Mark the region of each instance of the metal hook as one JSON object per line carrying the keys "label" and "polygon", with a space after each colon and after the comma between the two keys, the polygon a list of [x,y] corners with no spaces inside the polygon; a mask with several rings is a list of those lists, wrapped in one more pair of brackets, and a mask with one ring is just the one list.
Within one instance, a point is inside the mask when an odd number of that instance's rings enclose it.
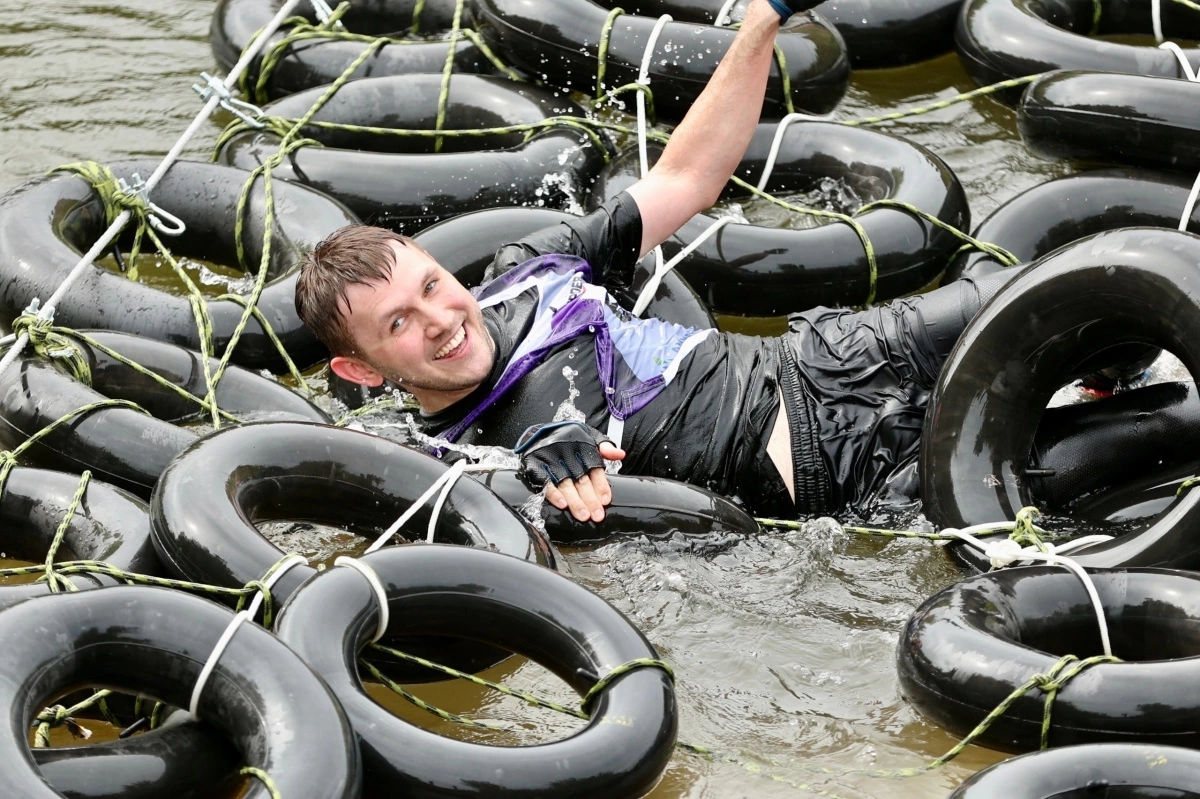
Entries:
{"label": "metal hook", "polygon": [[149,199],[149,189],[138,173],[134,173],[131,177],[132,184],[122,178],[118,179],[119,188],[122,193],[139,198],[149,211],[147,218],[151,226],[163,234],[169,236],[178,236],[186,231],[186,224],[176,216],[158,206]]}
{"label": "metal hook", "polygon": [[205,85],[193,84],[192,89],[197,92],[203,101],[209,100],[214,94],[220,98],[218,103],[222,108],[248,125],[257,129],[262,129],[266,126],[260,120],[264,113],[260,108],[248,102],[233,97],[224,81],[205,72],[201,72],[201,78],[205,81]]}

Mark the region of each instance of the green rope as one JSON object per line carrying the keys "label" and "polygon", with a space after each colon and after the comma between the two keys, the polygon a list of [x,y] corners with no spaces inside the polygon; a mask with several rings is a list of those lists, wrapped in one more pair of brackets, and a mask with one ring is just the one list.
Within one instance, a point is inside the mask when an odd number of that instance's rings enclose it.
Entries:
{"label": "green rope", "polygon": [[46,748],[50,746],[49,734],[52,727],[65,724],[75,737],[89,738],[91,734],[72,717],[76,714],[99,704],[113,692],[107,690],[101,690],[93,693],[90,697],[68,708],[61,705],[56,705],[43,709],[35,718],[36,727],[33,748]]}
{"label": "green rope", "polygon": [[779,68],[781,79],[781,87],[783,95],[785,109],[788,114],[795,113],[795,108],[792,96],[790,76],[787,67],[786,55],[777,41],[773,46],[775,59]]}
{"label": "green rope", "polygon": [[264,771],[258,768],[250,766],[246,766],[241,769],[239,774],[257,779],[265,786],[270,795],[271,799],[282,799],[282,795],[271,777]]}
{"label": "green rope", "polygon": [[414,34],[419,33],[421,17],[425,7],[425,0],[416,0],[413,11],[412,18],[412,23],[410,27],[410,32]]}
{"label": "green rope", "polygon": [[401,411],[413,412],[419,410],[420,406],[416,398],[406,392],[399,392],[400,396],[393,401],[389,401],[388,397],[382,397],[374,402],[349,411],[335,422],[335,426],[344,427],[354,421],[386,412]]}
{"label": "green rope", "polygon": [[1009,538],[1024,547],[1033,546],[1041,553],[1045,553],[1049,551],[1035,526],[1035,522],[1041,519],[1041,513],[1038,508],[1031,506],[1025,506],[1016,514],[1014,530]]}
{"label": "green rope", "polygon": [[[280,355],[290,376],[296,381],[301,390],[311,396],[314,392],[287,351],[284,345],[261,309],[255,306],[249,309]],[[225,294],[217,297],[216,300],[228,300],[250,308],[248,299],[238,294]]]}
{"label": "green rope", "polygon": [[54,568],[54,560],[75,515],[83,500],[84,495],[92,478],[91,470],[85,470],[81,477],[80,483],[53,536],[46,555],[43,566],[45,572],[44,577],[51,593],[57,593],[64,588],[73,592],[79,589],[69,580],[58,575]]}
{"label": "green rope", "polygon": [[[444,126],[450,91],[451,80],[453,72],[455,49],[460,33],[462,16],[465,0],[456,0],[449,45],[442,73],[435,124],[435,131],[441,131]],[[434,140],[434,153],[441,152],[443,139],[439,134]]]}
{"label": "green rope", "polygon": [[651,87],[645,84],[634,82],[613,89],[607,92],[601,97],[590,102],[593,108],[599,108],[613,100],[619,95],[631,92],[640,92],[645,96],[648,127],[658,124],[654,103],[654,95]]}
{"label": "green rope", "polygon": [[645,658],[640,658],[629,661],[614,668],[596,682],[583,698],[580,704],[581,710],[590,716],[594,703],[613,682],[620,677],[631,672],[647,668],[654,668],[664,671],[673,685],[675,678],[673,669],[665,662],[657,659]]}
{"label": "green rope", "polygon": [[1014,266],[1020,264],[1020,259],[1008,250],[998,245],[980,240],[956,228],[933,215],[911,204],[891,199],[884,199],[864,204],[853,215],[858,216],[876,208],[893,208],[905,211],[926,221],[960,239],[964,244],[952,257],[965,250],[979,250],[989,255],[1006,266]]}
{"label": "green rope", "polygon": [[35,433],[19,445],[10,451],[0,451],[0,493],[2,493],[10,473],[23,453],[59,427],[93,411],[107,407],[123,407],[150,415],[144,408],[130,401],[117,399],[105,399],[85,405],[66,414]]}
{"label": "green rope", "polygon": [[1200,3],[1193,2],[1193,0],[1175,0],[1173,1],[1188,8],[1194,11],[1200,11]]}
{"label": "green rope", "polygon": [[[497,70],[510,80],[522,82],[522,77],[511,67],[502,61],[487,44],[478,32],[469,28],[462,30],[463,36],[472,42]],[[541,85],[541,81],[533,80],[534,85]]]}
{"label": "green rope", "polygon": [[69,338],[61,333],[62,329],[55,326],[50,318],[26,312],[15,318],[12,324],[12,332],[16,335],[26,334],[35,353],[44,358],[64,365],[71,376],[85,385],[91,386],[92,381],[91,371],[87,358],[80,348]]}
{"label": "green rope", "polygon": [[597,70],[595,95],[598,100],[604,95],[604,81],[607,69],[607,59],[612,30],[617,18],[626,12],[620,7],[614,7],[609,13],[602,27],[597,52]]}
{"label": "green rope", "polygon": [[85,161],[63,165],[51,170],[50,174],[65,172],[77,174],[89,183],[100,197],[106,216],[106,224],[111,226],[122,212],[129,211],[137,221],[126,274],[130,280],[138,280],[137,258],[140,253],[144,236],[149,227],[148,220],[151,211],[147,203],[139,196],[122,191],[116,175],[108,167],[93,161]]}
{"label": "green rope", "polygon": [[949,107],[956,104],[1031,83],[1050,73],[1045,72],[1037,74],[1006,80],[957,95],[951,98],[931,104],[884,115],[843,121],[836,123],[852,127],[870,125],[926,114]]}

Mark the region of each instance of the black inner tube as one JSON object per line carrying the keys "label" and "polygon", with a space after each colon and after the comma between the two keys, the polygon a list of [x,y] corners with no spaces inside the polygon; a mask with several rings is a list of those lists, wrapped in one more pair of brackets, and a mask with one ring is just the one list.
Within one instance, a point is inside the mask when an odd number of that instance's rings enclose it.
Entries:
{"label": "black inner tube", "polygon": [[[862,303],[870,291],[870,270],[864,244],[851,226],[836,222],[805,230],[776,229],[734,223],[713,234],[677,267],[713,311],[770,317],[823,305],[838,306]],[[847,181],[864,203],[885,198],[912,204],[958,230],[968,230],[971,221],[965,194],[957,178],[936,155],[905,140],[877,132],[828,123],[808,122],[793,124],[784,136],[768,188],[771,193],[813,189],[823,177]],[[961,243],[957,237],[910,213],[896,208],[875,208],[857,218],[874,248],[878,273],[877,300],[919,290],[937,277]],[[591,201],[594,206],[627,188],[640,176],[636,151],[627,151],[602,172]],[[755,186],[760,180],[778,125],[760,123],[735,174]],[[664,257],[671,258],[716,221],[714,217],[700,213],[663,244]],[[747,196],[746,190],[730,185],[722,192],[723,200]],[[651,145],[651,161],[656,160],[662,148]]]}
{"label": "black inner tube", "polygon": [[[925,512],[938,526],[960,528],[975,524],[1013,519],[1022,507],[1035,503],[1033,478],[1026,475],[1035,434],[1049,397],[1091,357],[1116,345],[1132,343],[1165,347],[1179,357],[1189,372],[1199,373],[1200,352],[1194,349],[1200,330],[1200,294],[1192,277],[1200,256],[1200,239],[1190,234],[1156,228],[1129,228],[1087,237],[1051,255],[1017,275],[976,315],[946,362],[927,409],[919,464]],[[1200,562],[1200,540],[1193,532],[1200,521],[1200,492],[1187,492],[1149,528],[1072,554],[1081,564],[1097,567],[1168,565],[1183,567]]]}
{"label": "black inner tube", "polygon": [[[211,602],[173,590],[151,587],[118,586],[100,591],[33,598],[0,614],[0,638],[13,644],[0,649],[0,670],[7,678],[0,687],[0,697],[9,719],[0,734],[0,794],[27,799],[60,797],[37,772],[25,738],[31,722],[47,698],[72,685],[89,684],[136,690],[174,706],[187,706],[200,670],[234,614]],[[303,799],[354,799],[360,792],[359,759],[346,718],[328,689],[299,658],[271,634],[253,624],[244,624],[232,639],[200,696],[199,716],[226,734],[245,762],[268,773],[282,795]],[[253,780],[245,799],[267,799],[266,785]]]}
{"label": "black inner tube", "polygon": [[[100,197],[84,179],[70,174],[56,174],[25,184],[0,199],[0,321],[8,324],[28,306],[31,297],[48,297],[107,226]],[[300,257],[334,230],[359,220],[344,206],[331,198],[301,186],[280,183],[273,186],[277,209],[286,209],[275,216],[269,277],[258,307],[299,367],[304,368],[327,356],[326,351],[300,321],[293,304]],[[106,268],[87,268],[56,311],[55,324],[76,329],[97,328],[123,331],[199,350],[199,337],[189,300],[134,281]],[[238,198],[248,173],[215,164],[176,162],[152,193],[150,200],[187,223],[186,233],[166,241],[176,256],[197,257],[228,264],[237,264],[234,236]],[[283,371],[286,366],[258,321],[251,317],[233,357],[234,364]],[[245,238],[247,261],[252,270],[258,270],[266,210],[261,179],[250,195]],[[208,301],[216,353],[222,353],[243,313],[243,306],[231,300]],[[135,173],[148,178],[157,162],[135,161],[112,165],[115,175],[128,179]]]}
{"label": "black inner tube", "polygon": [[[338,527],[373,538],[384,532],[448,467],[436,459],[386,439],[337,427],[286,422],[252,424],[220,431],[196,442],[171,463],[155,487],[151,509],[152,537],[160,557],[168,569],[182,578],[232,588],[260,578],[286,553],[262,535],[255,524],[273,520],[306,521]],[[466,476],[454,485],[439,516],[436,540],[466,547],[482,547],[553,569],[558,567],[556,555],[545,539],[487,489]],[[397,643],[402,649],[463,670],[477,671],[503,660],[509,653],[450,638]],[[281,602],[318,572],[311,566],[292,568],[274,587],[273,596]],[[420,682],[442,678],[420,666],[381,658],[394,680]],[[425,503],[400,532],[411,540],[424,540],[433,503]],[[196,496],[208,498],[198,505]]]}
{"label": "black inner tube", "polygon": [[[668,675],[656,668],[637,668],[614,681],[597,698],[591,720],[583,730],[565,739],[529,747],[488,746],[446,738],[391,715],[364,693],[354,661],[374,632],[379,619],[378,601],[363,576],[346,567],[328,570],[295,593],[279,617],[277,633],[326,680],[344,706],[358,736],[369,788],[424,799],[460,799],[472,796],[494,799],[557,795],[594,799],[644,795],[655,783],[671,756],[677,728],[674,692]],[[426,546],[379,551],[361,559],[378,575],[388,595],[389,635],[454,634],[524,654],[558,675],[582,695],[605,673],[634,659],[659,657],[643,635],[603,599],[560,575],[512,559],[465,548]]]}

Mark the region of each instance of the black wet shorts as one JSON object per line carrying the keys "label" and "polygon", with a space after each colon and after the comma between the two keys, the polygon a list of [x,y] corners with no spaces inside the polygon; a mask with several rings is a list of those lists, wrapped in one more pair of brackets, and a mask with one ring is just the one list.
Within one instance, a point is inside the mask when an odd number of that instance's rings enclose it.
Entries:
{"label": "black wet shorts", "polygon": [[797,511],[803,514],[831,513],[847,507],[858,509],[880,502],[909,501],[918,498],[919,486],[916,465],[926,406],[941,367],[963,329],[986,300],[1020,270],[1011,269],[976,280],[963,279],[929,293],[858,312],[822,307],[789,316],[789,332],[781,336],[781,385],[790,427]]}

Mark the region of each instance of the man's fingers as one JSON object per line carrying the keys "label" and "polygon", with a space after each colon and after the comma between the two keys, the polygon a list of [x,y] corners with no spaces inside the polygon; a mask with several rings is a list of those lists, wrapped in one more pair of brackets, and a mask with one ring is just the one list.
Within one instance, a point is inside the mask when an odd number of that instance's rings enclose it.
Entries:
{"label": "man's fingers", "polygon": [[[604,504],[597,492],[589,475],[583,475],[575,484],[587,514],[587,519],[581,519],[581,521],[591,520],[597,522],[602,521],[604,517]],[[593,469],[592,473],[598,472],[604,473],[599,469]]]}
{"label": "man's fingers", "polygon": [[600,443],[598,447],[599,452],[602,457],[607,460],[623,460],[626,455],[625,451],[610,442],[605,441]]}
{"label": "man's fingers", "polygon": [[588,521],[591,517],[591,510],[587,508],[579,493],[576,483],[567,478],[558,484],[555,490],[560,493],[564,500],[563,505],[555,505],[563,510],[568,510],[578,521]]}
{"label": "man's fingers", "polygon": [[612,499],[612,491],[605,472],[602,468],[591,469],[589,473],[591,484],[596,494],[600,501],[601,505],[606,506],[610,504]]}

